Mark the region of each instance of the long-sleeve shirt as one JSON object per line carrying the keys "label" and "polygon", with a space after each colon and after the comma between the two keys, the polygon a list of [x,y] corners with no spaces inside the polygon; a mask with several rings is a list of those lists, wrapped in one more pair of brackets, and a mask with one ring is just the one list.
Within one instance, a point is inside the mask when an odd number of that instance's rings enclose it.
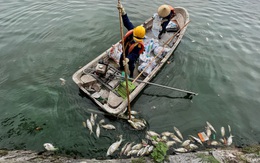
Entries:
{"label": "long-sleeve shirt", "polygon": [[[129,66],[130,73],[130,77],[133,77],[133,72],[135,68],[135,62],[138,60],[139,56],[139,52],[141,48],[142,47],[137,46],[136,45],[130,53],[128,53],[128,48],[126,48],[126,58],[130,59],[129,60],[128,64]],[[128,29],[126,30],[130,30],[134,29],[134,26],[129,19],[127,15],[127,14],[123,15],[122,14],[122,18],[124,26]],[[121,69],[123,65],[122,63],[123,59],[121,58],[123,58],[121,55],[120,61],[120,65]],[[130,43],[134,43],[134,41],[135,40],[131,39],[132,42]]]}

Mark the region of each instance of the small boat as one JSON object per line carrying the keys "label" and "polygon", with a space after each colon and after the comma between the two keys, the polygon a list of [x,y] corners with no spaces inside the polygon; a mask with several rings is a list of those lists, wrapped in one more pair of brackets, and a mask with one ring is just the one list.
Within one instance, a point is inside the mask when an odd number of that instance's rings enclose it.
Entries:
{"label": "small boat", "polygon": [[[115,116],[121,115],[126,112],[128,103],[126,89],[126,83],[124,80],[124,72],[119,69],[119,65],[115,58],[111,57],[111,53],[115,51],[116,46],[120,52],[120,41],[114,45],[80,69],[74,73],[72,79],[86,95],[90,97],[103,111]],[[172,18],[170,23],[174,23],[179,29],[174,31],[167,30],[167,32],[163,34],[160,40],[155,36],[153,29],[154,17],[149,18],[142,24],[146,29],[146,36],[144,40],[145,44],[145,54],[141,54],[139,58],[143,59],[137,63],[135,72],[134,73],[135,80],[130,81],[128,82],[129,94],[129,99],[131,103],[145,87],[150,80],[158,73],[161,68],[167,61],[179,44],[186,30],[189,19],[189,15],[186,9],[181,7],[175,7],[175,11],[176,15]],[[151,49],[151,43],[157,42],[157,49]],[[147,66],[141,66],[142,64]],[[157,53],[154,51],[157,50]]]}

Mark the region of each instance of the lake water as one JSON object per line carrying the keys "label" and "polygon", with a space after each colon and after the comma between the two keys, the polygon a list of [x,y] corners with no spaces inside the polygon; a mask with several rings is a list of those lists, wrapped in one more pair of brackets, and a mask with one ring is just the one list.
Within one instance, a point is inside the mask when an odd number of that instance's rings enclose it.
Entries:
{"label": "lake water", "polygon": [[[112,119],[106,116],[99,110],[98,120],[105,119],[106,122],[116,126],[116,131],[101,130],[101,136],[98,140],[94,135],[89,135],[89,131],[83,127],[82,122],[89,118],[92,110],[98,110],[97,106],[89,99],[80,95],[78,87],[72,80],[73,73],[100,54],[120,39],[118,12],[116,7],[117,1],[71,0],[66,1],[42,0],[5,1],[0,0],[0,99],[0,148],[15,149],[25,149],[39,151],[44,150],[43,144],[49,142],[60,148],[59,153],[70,155],[82,156],[88,158],[105,158],[107,149],[114,141],[118,140],[117,136],[123,134],[124,142],[131,141],[140,142],[146,131],[133,131],[126,121]],[[171,63],[166,65],[152,82],[200,93],[191,100],[184,99],[185,94],[152,86],[148,86],[131,106],[132,110],[139,111],[141,116],[149,123],[148,129],[160,133],[164,131],[173,131],[173,126],[179,128],[185,138],[203,131],[207,120],[217,129],[216,137],[220,139],[220,127],[224,125],[227,133],[227,125],[231,126],[235,146],[258,144],[260,140],[260,83],[260,58],[259,54],[260,36],[260,16],[259,12],[260,4],[259,0],[193,0],[177,0],[175,1],[168,1],[170,5],[185,7],[188,11],[191,19],[184,37],[174,54],[170,59]],[[151,16],[164,1],[150,1],[140,0],[135,2],[123,1],[124,6],[133,24],[138,25]],[[65,85],[61,85],[59,78],[63,78],[67,81]],[[37,127],[43,128],[38,132]]]}

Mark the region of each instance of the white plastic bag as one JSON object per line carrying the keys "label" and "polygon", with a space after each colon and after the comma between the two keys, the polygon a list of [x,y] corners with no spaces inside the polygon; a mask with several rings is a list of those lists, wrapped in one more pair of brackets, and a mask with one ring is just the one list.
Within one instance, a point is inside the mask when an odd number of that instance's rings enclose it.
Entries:
{"label": "white plastic bag", "polygon": [[122,44],[119,43],[119,44],[112,45],[112,49],[111,47],[110,51],[108,51],[108,56],[112,59],[118,64],[119,64],[120,59],[122,52]]}
{"label": "white plastic bag", "polygon": [[161,19],[157,13],[155,13],[153,17],[154,17],[152,29],[152,31],[155,37],[158,37],[159,33],[161,30]]}

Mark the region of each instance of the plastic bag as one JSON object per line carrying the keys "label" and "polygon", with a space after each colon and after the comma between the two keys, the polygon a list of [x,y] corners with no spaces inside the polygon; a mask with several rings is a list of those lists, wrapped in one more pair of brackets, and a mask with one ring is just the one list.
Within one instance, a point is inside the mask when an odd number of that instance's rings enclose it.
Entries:
{"label": "plastic bag", "polygon": [[112,47],[108,53],[108,56],[112,59],[118,64],[119,64],[120,58],[123,51],[122,50],[122,44],[119,43],[119,44],[112,45]]}
{"label": "plastic bag", "polygon": [[153,17],[154,17],[152,29],[152,31],[155,37],[158,37],[159,33],[161,30],[161,19],[157,13],[155,13]]}

